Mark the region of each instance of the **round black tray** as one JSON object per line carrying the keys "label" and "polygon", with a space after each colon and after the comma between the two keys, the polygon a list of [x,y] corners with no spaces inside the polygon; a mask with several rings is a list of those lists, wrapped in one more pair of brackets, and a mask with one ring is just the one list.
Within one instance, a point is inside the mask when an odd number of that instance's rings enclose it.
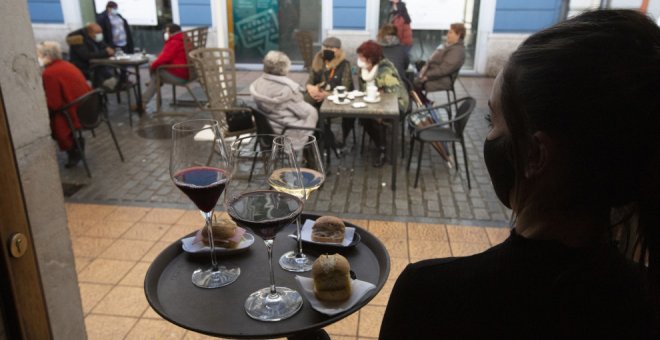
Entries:
{"label": "round black tray", "polygon": [[[355,227],[357,232],[361,234],[361,241],[357,246],[349,248],[333,248],[331,253],[340,253],[348,259],[358,279],[375,284],[377,288],[368,293],[362,300],[350,309],[337,315],[328,316],[315,311],[306,299],[299,313],[288,319],[277,322],[263,322],[252,319],[245,313],[244,303],[249,294],[269,285],[267,254],[263,241],[258,237],[248,251],[234,255],[219,257],[219,264],[238,265],[241,269],[241,274],[237,281],[225,287],[214,289],[204,289],[194,286],[191,281],[191,274],[196,268],[210,266],[210,257],[191,256],[182,250],[180,241],[175,242],[160,253],[150,266],[145,278],[145,293],[148,301],[152,308],[165,319],[184,328],[209,335],[232,338],[269,338],[288,337],[319,329],[342,319],[357,311],[375,297],[387,280],[390,268],[389,256],[383,244],[374,236],[360,227],[347,223],[347,226]],[[282,270],[277,261],[282,254],[296,248],[295,240],[285,236],[295,232],[295,225],[289,225],[282,230],[275,241],[273,256],[276,285],[300,290],[295,280],[295,274],[311,278],[311,273],[293,273]],[[305,244],[303,250],[308,254],[316,256],[329,252],[327,247],[315,247],[310,244]],[[308,218],[317,219],[316,215],[302,214],[302,222]]]}

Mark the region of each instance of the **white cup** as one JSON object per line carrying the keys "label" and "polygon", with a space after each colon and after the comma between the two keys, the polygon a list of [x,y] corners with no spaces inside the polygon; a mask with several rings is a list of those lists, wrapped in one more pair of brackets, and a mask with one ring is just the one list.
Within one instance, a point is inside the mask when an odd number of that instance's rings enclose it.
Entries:
{"label": "white cup", "polygon": [[370,99],[376,99],[378,96],[378,87],[376,86],[367,86],[366,93],[366,97]]}

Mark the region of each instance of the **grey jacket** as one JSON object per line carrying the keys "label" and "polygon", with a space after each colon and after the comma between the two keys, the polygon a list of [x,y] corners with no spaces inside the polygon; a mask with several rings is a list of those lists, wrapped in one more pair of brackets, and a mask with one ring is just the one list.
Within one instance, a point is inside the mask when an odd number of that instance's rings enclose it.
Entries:
{"label": "grey jacket", "polygon": [[[420,73],[419,78],[426,76],[428,80],[423,83],[424,89],[429,92],[446,90],[451,88],[451,81],[449,75],[457,74],[465,61],[465,48],[462,40],[455,44],[438,49],[432,54],[429,60]],[[418,87],[423,84],[417,78],[414,84]]]}
{"label": "grey jacket", "polygon": [[[284,125],[300,126],[313,128],[316,127],[318,116],[316,109],[311,105],[303,100],[303,96],[300,85],[295,82],[288,77],[268,74],[264,74],[250,85],[250,92],[259,108],[282,125],[270,122],[275,132],[279,134],[282,130]],[[290,137],[302,137],[307,135],[311,135],[314,131],[292,130],[288,130],[287,133]]]}

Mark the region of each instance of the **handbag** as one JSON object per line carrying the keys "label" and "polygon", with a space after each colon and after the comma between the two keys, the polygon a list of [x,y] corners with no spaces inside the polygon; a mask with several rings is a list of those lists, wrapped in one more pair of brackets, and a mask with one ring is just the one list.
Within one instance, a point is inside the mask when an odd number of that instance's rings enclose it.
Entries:
{"label": "handbag", "polygon": [[226,116],[227,126],[228,132],[235,132],[239,131],[248,130],[254,128],[254,124],[252,112],[246,106],[246,110],[232,111],[226,112]]}

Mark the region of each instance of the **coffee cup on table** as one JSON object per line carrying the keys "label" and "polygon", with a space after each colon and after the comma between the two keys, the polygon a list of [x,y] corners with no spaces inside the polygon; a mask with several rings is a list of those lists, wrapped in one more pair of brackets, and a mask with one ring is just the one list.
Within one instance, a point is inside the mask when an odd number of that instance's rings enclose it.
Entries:
{"label": "coffee cup on table", "polygon": [[337,86],[336,88],[335,86],[336,95],[339,102],[343,102],[346,100],[347,94],[346,87],[344,86]]}
{"label": "coffee cup on table", "polygon": [[366,97],[371,100],[373,100],[377,99],[378,95],[378,87],[376,86],[370,85],[372,86],[367,86],[366,91]]}

